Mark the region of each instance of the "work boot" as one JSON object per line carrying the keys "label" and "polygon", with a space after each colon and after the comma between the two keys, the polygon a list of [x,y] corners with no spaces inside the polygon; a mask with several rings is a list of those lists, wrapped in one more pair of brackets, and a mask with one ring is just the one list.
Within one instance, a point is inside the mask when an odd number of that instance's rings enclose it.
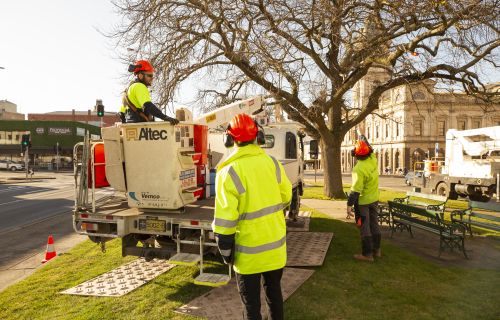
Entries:
{"label": "work boot", "polygon": [[354,259],[361,261],[373,262],[374,261],[373,256],[373,241],[371,236],[365,236],[367,237],[362,237],[362,243],[361,241],[362,247],[362,254],[358,254],[354,255]]}
{"label": "work boot", "polygon": [[354,259],[358,260],[359,261],[374,262],[374,260],[373,256],[365,256],[361,254],[356,254],[355,256],[354,254]]}
{"label": "work boot", "polygon": [[380,246],[381,238],[381,234],[377,234],[372,236],[373,250],[373,257],[380,258],[381,258],[381,251]]}

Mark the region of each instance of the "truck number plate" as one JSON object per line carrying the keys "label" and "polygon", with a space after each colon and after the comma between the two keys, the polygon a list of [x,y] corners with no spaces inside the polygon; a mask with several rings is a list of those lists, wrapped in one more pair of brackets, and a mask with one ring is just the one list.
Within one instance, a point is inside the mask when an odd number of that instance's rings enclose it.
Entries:
{"label": "truck number plate", "polygon": [[139,222],[139,229],[141,230],[148,231],[165,232],[166,230],[166,221],[162,220],[144,219],[140,219]]}

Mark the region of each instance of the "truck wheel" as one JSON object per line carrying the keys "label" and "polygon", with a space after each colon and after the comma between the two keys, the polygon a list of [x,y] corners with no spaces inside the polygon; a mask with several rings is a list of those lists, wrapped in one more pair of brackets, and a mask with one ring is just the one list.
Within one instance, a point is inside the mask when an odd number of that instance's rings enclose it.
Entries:
{"label": "truck wheel", "polygon": [[10,168],[11,171],[15,171],[18,169],[14,166],[13,166],[11,167]]}
{"label": "truck wheel", "polygon": [[444,196],[448,198],[450,194],[449,192],[449,188],[447,184],[443,182],[442,182],[438,184],[436,188],[436,194],[442,196]]}

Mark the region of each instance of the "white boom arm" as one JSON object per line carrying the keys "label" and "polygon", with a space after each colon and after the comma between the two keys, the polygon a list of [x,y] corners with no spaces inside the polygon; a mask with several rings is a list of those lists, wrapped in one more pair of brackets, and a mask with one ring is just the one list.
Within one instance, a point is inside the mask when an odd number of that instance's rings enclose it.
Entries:
{"label": "white boom arm", "polygon": [[448,130],[446,138],[447,142],[447,152],[448,150],[448,146],[452,145],[455,138],[462,146],[464,151],[470,156],[480,156],[488,152],[488,151],[500,148],[500,125],[495,127],[490,127],[460,131],[453,129]]}
{"label": "white boom arm", "polygon": [[252,98],[235,102],[217,109],[208,113],[202,115],[194,120],[194,123],[208,126],[209,129],[213,129],[225,124],[229,123],[232,118],[236,115],[241,113],[245,113],[251,115],[262,108],[263,102],[263,96],[257,96]]}

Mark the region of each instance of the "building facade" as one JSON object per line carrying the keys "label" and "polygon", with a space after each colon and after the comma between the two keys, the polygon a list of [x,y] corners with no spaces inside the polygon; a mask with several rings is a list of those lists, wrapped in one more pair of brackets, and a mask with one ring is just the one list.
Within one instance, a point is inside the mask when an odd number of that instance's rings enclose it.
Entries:
{"label": "building facade", "polygon": [[37,114],[33,113],[28,114],[28,120],[41,121],[70,121],[83,123],[94,126],[101,127],[101,126],[105,127],[114,125],[116,122],[120,122],[119,116],[114,112],[105,112],[104,117],[98,117],[95,111],[87,110],[89,111],[75,111],[74,109],[71,111],[57,111]]}
{"label": "building facade", "polygon": [[[500,103],[488,104],[474,97],[461,93],[442,92],[435,89],[436,83],[432,80],[428,80],[421,83],[401,86],[388,91],[383,94],[379,102],[379,110],[375,113],[368,116],[358,127],[371,143],[378,159],[380,173],[395,174],[414,169],[415,164],[427,158],[444,157],[445,137],[448,129],[455,129],[462,130],[500,125]],[[378,84],[388,79],[389,74],[384,68],[372,68],[368,74],[360,81],[356,85],[353,91],[353,101],[355,106],[362,107],[372,91]],[[351,171],[354,163],[350,152],[357,137],[353,128],[344,138],[342,149],[342,171],[347,172]]]}
{"label": "building facade", "polygon": [[73,147],[76,143],[81,142],[87,132],[97,140],[100,136],[100,128],[95,126],[84,124],[78,122],[62,121],[8,121],[0,120],[0,160],[22,161],[23,157],[21,154],[21,140],[23,134],[30,134],[32,146],[29,151],[30,164],[40,168],[51,168],[56,158],[56,146],[59,145],[60,149],[59,155],[63,158],[61,164],[71,167]]}
{"label": "building facade", "polygon": [[17,110],[17,105],[7,100],[0,100],[0,120],[24,120],[25,118],[24,114],[18,113]]}

